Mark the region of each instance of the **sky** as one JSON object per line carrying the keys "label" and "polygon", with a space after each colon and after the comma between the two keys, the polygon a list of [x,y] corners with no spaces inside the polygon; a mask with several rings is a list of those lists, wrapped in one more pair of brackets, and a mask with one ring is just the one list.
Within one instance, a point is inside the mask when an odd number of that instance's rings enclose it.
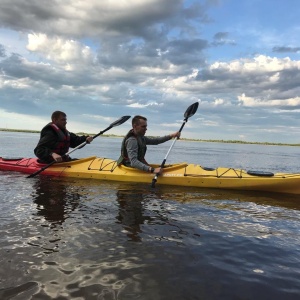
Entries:
{"label": "sky", "polygon": [[[177,132],[183,123],[185,112],[192,103],[199,102],[199,107],[195,115],[189,118],[180,135],[184,138],[219,140],[239,140],[253,142],[300,143],[300,4],[299,0],[206,0],[59,0],[0,0],[0,128],[39,130],[49,122],[53,111],[60,110],[67,113],[69,132],[99,133],[123,115],[142,115],[148,118],[148,135],[156,136]],[[112,129],[105,134],[125,135],[131,127],[130,120],[122,125]]]}

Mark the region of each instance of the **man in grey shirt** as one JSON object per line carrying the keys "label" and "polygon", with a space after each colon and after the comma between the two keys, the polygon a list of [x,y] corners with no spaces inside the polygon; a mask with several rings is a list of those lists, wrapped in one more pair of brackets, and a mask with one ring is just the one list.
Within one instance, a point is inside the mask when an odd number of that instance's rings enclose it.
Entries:
{"label": "man in grey shirt", "polygon": [[145,159],[146,149],[147,151],[147,145],[157,145],[165,142],[175,137],[180,138],[180,132],[176,132],[166,136],[154,138],[146,137],[145,134],[147,130],[147,120],[145,117],[137,115],[132,120],[132,128],[123,139],[121,150],[121,155],[118,161],[118,164],[122,164],[148,172],[159,174],[162,173],[162,169],[160,167],[154,168],[149,165]]}

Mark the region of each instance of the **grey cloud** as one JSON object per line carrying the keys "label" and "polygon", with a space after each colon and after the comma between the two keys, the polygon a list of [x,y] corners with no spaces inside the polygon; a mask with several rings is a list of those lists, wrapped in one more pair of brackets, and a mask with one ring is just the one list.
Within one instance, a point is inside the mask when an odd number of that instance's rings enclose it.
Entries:
{"label": "grey cloud", "polygon": [[275,92],[279,92],[279,98],[281,94],[284,94],[283,99],[287,97],[287,92],[291,94],[287,98],[293,97],[296,95],[300,95],[300,89],[299,85],[300,79],[300,72],[299,68],[295,67],[294,68],[281,71],[280,74],[279,80],[277,83],[277,87],[273,87],[275,91]]}
{"label": "grey cloud", "polygon": [[227,32],[219,32],[215,34],[213,38],[215,40],[212,43],[213,46],[218,46],[227,44],[232,45],[236,45],[236,42],[234,40],[230,39],[230,34]]}
{"label": "grey cloud", "polygon": [[[84,106],[83,110],[86,109],[87,111],[104,103],[125,105],[129,99],[135,102],[145,103],[154,98],[160,97],[159,91],[152,92],[151,88],[139,89],[135,84],[146,79],[139,76],[133,76],[129,73],[122,77],[117,75],[112,78],[107,77],[105,70],[99,73],[98,69],[87,71],[84,74],[78,71],[70,72],[59,69],[47,64],[30,64],[24,63],[24,59],[19,55],[13,54],[0,62],[0,68],[5,76],[11,80],[18,79],[28,80],[31,88],[14,88],[10,87],[1,89],[2,95],[1,107],[5,109],[11,109],[19,112],[24,111],[24,107],[33,113],[38,110],[39,103],[43,103],[45,107],[54,105],[55,102],[59,103],[60,101],[66,105],[70,103],[77,109]],[[98,95],[95,85],[99,87],[102,85],[109,85],[108,90],[107,88]],[[71,87],[71,89],[64,89],[65,85]],[[87,108],[83,103],[90,103]],[[134,91],[134,96],[131,95],[131,91]],[[13,100],[8,100],[10,95]],[[53,102],[54,97],[58,100]]]}
{"label": "grey cloud", "polygon": [[300,47],[292,47],[280,46],[276,46],[278,47],[273,47],[272,51],[276,53],[295,53],[300,52]]}
{"label": "grey cloud", "polygon": [[35,82],[43,82],[53,88],[58,88],[64,85],[74,85],[74,77],[76,77],[76,73],[68,74],[67,72],[63,72],[50,66],[46,64],[25,64],[23,58],[17,54],[13,54],[0,62],[0,67],[5,75],[16,79],[27,78]]}
{"label": "grey cloud", "polygon": [[182,13],[185,18],[189,20],[192,19],[196,19],[201,22],[206,23],[212,22],[211,18],[208,15],[206,11],[207,11],[207,7],[216,5],[215,4],[214,1],[206,1],[206,3],[202,5],[201,3],[194,3],[190,6],[182,10]]}
{"label": "grey cloud", "polygon": [[[29,0],[25,1],[21,0],[2,0],[0,6],[0,26],[24,32],[28,31],[41,32],[51,35],[82,37],[90,36],[91,37],[122,36],[126,35],[140,37],[147,39],[151,39],[151,34],[156,36],[166,30],[169,31],[177,27],[189,27],[188,24],[194,19],[199,19],[199,17],[205,14],[205,8],[198,5],[191,7],[184,7],[182,0],[166,0],[164,1],[154,0],[146,2],[133,2],[130,7],[124,5],[122,8],[114,9],[118,2],[108,5],[105,1],[101,2],[79,2],[65,1]],[[190,16],[184,19],[184,15]]]}
{"label": "grey cloud", "polygon": [[[101,66],[97,65],[91,66],[85,66],[85,69],[74,70],[73,72],[66,71],[58,66],[44,63],[27,63],[23,57],[14,53],[0,62],[0,68],[5,76],[7,76],[13,79],[21,79],[27,78],[33,82],[45,85],[55,89],[59,89],[63,86],[68,86],[79,87],[92,86],[98,84],[102,84],[111,83],[112,79],[105,75],[105,70],[101,72]],[[131,81],[125,77],[115,76],[113,80],[119,79],[125,81]]]}
{"label": "grey cloud", "polygon": [[103,26],[108,32],[115,33],[112,35],[118,34],[145,37],[145,38],[149,37],[150,38],[153,33],[160,33],[162,24],[168,22],[168,20],[173,18],[177,15],[181,8],[181,1],[165,0],[167,1],[159,1],[159,3],[146,3],[132,7],[125,13],[115,16],[114,13],[107,10],[105,13],[111,17],[105,17],[105,22],[101,22],[101,16],[103,13],[100,9],[91,11],[91,17],[95,23],[99,21],[98,25]]}
{"label": "grey cloud", "polygon": [[60,8],[59,1],[54,1],[56,0],[50,2],[46,0],[37,1],[33,0],[21,1],[23,0],[1,0],[0,8],[0,23],[2,27],[5,27],[20,31],[34,30],[37,31],[44,28],[44,23],[49,25],[49,21],[54,19],[58,19],[62,16]]}
{"label": "grey cloud", "polygon": [[[198,66],[204,64],[204,59],[203,50],[207,48],[208,44],[207,40],[197,39],[192,40],[182,39],[178,39],[173,41],[169,41],[166,39],[161,38],[157,41],[144,41],[134,44],[129,40],[122,44],[108,42],[104,44],[105,52],[102,47],[97,55],[98,63],[107,67],[114,66],[133,71],[136,68],[142,65],[145,67],[159,67],[165,70],[171,63],[177,65],[185,65],[192,66],[196,61]],[[160,75],[164,76],[165,72]],[[158,73],[156,76],[160,76]]]}
{"label": "grey cloud", "polygon": [[214,37],[215,40],[220,40],[227,39],[229,35],[229,33],[227,32],[219,32],[215,34]]}
{"label": "grey cloud", "polygon": [[6,51],[4,45],[0,44],[0,57],[6,57]]}
{"label": "grey cloud", "polygon": [[179,64],[187,64],[185,63],[192,64],[196,59],[197,63],[201,60],[201,54],[204,49],[207,48],[208,44],[209,43],[205,40],[199,39],[196,39],[192,40],[179,40],[173,41],[167,44],[165,49],[167,52],[166,57],[168,57],[172,63]]}
{"label": "grey cloud", "polygon": [[98,114],[109,115],[109,111],[114,111],[116,108],[115,103],[111,102],[102,109],[105,102],[93,97],[91,93],[85,93],[84,90],[79,90],[74,94],[74,90],[70,90],[61,88],[55,89],[41,83],[35,82],[36,83],[28,88],[23,88],[13,89],[10,87],[3,87],[1,90],[1,108],[7,111],[27,115],[35,115],[41,117],[50,118],[49,113],[56,109],[65,111],[69,114],[91,114],[91,112],[96,115]]}
{"label": "grey cloud", "polygon": [[[260,72],[242,72],[238,71],[229,73],[227,69],[217,68],[219,69],[210,69],[204,68],[200,71],[198,73],[196,80],[204,83],[210,80],[217,83],[215,85],[209,86],[209,88],[202,90],[202,92],[212,94],[224,94],[222,95],[234,94],[238,95],[246,92],[249,97],[257,97],[265,99],[283,99],[292,98],[296,95],[300,95],[300,88],[299,84],[300,80],[300,72],[298,67],[288,69],[279,71]],[[275,82],[269,79],[276,75],[277,80]],[[295,110],[298,107],[294,107]]]}
{"label": "grey cloud", "polygon": [[28,74],[29,70],[24,67],[22,63],[22,57],[19,55],[15,53],[14,52],[11,56],[0,62],[0,66],[5,75],[15,78],[23,78],[28,76]]}

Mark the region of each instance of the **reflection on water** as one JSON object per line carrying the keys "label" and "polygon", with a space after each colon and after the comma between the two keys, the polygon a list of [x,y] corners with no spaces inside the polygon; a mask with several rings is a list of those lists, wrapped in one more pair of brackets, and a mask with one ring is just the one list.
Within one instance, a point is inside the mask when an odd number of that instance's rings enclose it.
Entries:
{"label": "reflection on water", "polygon": [[134,195],[131,191],[125,190],[117,190],[117,200],[119,204],[119,213],[117,219],[123,226],[126,231],[129,238],[133,241],[142,241],[139,235],[142,231],[141,229],[141,225],[150,220],[150,217],[142,215],[145,210],[143,206],[143,195],[139,193],[134,193]]}
{"label": "reflection on water", "polygon": [[37,209],[36,216],[42,216],[50,223],[54,226],[61,225],[70,214],[78,207],[80,196],[76,191],[72,193],[69,192],[66,183],[61,182],[56,179],[40,176],[33,186],[33,190],[32,197],[33,201],[37,206],[36,211]]}
{"label": "reflection on water", "polygon": [[299,239],[300,207],[298,197],[286,195],[274,195],[267,193],[248,193],[179,187],[157,186],[154,191],[149,185],[103,182],[90,180],[58,179],[41,176],[29,179],[22,175],[9,173],[0,185],[0,191],[3,197],[0,234],[0,299],[152,299],[283,299],[296,299],[300,293]]}

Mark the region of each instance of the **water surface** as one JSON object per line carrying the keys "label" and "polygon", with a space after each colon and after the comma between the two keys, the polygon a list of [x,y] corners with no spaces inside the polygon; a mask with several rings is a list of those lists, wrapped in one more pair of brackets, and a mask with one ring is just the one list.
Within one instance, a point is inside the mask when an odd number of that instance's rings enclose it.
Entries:
{"label": "water surface", "polygon": [[[74,179],[61,179],[39,176],[29,179],[23,174],[0,171],[1,180],[0,241],[0,299],[173,299],[298,299],[300,292],[300,198],[296,196],[251,192],[237,192],[220,190],[162,186],[158,182],[155,190],[144,184],[134,184]],[[208,167],[226,166],[269,171],[297,172],[298,147],[203,143],[178,141],[169,156],[168,162],[184,161],[201,164]],[[38,134],[10,133],[0,133],[1,154],[7,156],[33,156],[32,151],[38,139]],[[83,157],[94,155],[116,158],[119,154],[120,139],[101,137],[93,143],[74,153],[74,157]],[[148,161],[161,163],[170,146],[170,142],[160,146],[148,148]]]}

